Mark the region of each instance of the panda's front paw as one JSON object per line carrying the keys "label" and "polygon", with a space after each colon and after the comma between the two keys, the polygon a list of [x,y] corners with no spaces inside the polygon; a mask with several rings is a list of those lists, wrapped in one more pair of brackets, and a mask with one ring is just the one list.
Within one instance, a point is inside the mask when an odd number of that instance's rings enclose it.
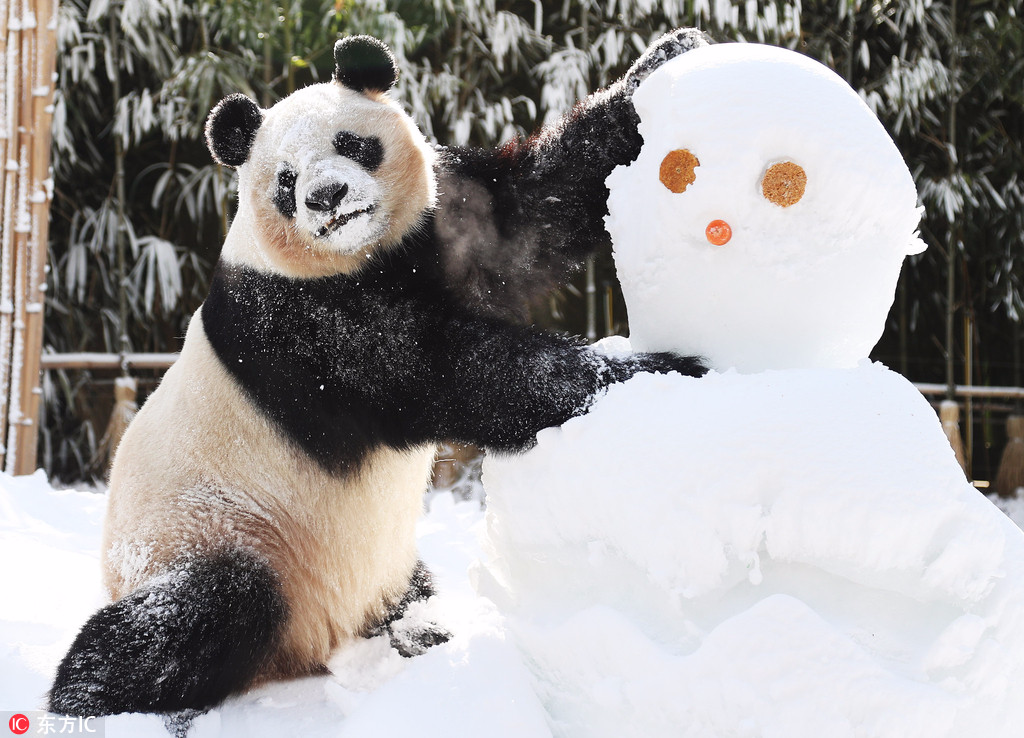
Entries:
{"label": "panda's front paw", "polygon": [[640,83],[659,67],[668,61],[688,51],[711,44],[711,40],[704,32],[694,28],[680,28],[667,33],[654,42],[632,66],[624,77],[625,89],[627,95],[631,96]]}
{"label": "panda's front paw", "polygon": [[660,352],[656,353],[642,354],[643,359],[644,371],[659,373],[677,372],[685,376],[700,377],[708,372],[708,368],[701,357],[693,356],[685,356],[668,352]]}
{"label": "panda's front paw", "polygon": [[664,374],[671,372],[677,372],[685,376],[700,377],[707,373],[708,369],[701,357],[691,356],[684,356],[670,352],[637,353],[623,360],[619,359],[612,361],[611,366],[613,374],[613,381],[622,382],[637,374],[645,372]]}

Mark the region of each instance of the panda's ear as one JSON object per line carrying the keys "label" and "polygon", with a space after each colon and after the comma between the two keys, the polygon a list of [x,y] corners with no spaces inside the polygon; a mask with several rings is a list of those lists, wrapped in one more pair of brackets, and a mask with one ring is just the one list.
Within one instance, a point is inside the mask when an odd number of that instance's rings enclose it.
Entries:
{"label": "panda's ear", "polygon": [[234,94],[223,99],[213,108],[208,117],[205,128],[205,134],[208,147],[214,159],[221,164],[233,167],[241,166],[248,158],[257,132],[263,121],[263,112],[253,100],[242,94]]}
{"label": "panda's ear", "polygon": [[397,68],[394,56],[386,45],[377,39],[369,36],[354,36],[338,40],[334,47],[335,66],[334,77],[335,81],[358,92],[372,91],[385,92],[391,88],[397,79]]}

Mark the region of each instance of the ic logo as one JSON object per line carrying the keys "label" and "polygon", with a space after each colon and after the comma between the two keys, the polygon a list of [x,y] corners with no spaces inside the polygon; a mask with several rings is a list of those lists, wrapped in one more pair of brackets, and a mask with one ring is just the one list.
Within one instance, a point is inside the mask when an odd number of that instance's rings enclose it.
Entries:
{"label": "ic logo", "polygon": [[9,727],[12,733],[19,735],[25,734],[29,730],[30,724],[28,717],[22,714],[13,714],[9,721]]}

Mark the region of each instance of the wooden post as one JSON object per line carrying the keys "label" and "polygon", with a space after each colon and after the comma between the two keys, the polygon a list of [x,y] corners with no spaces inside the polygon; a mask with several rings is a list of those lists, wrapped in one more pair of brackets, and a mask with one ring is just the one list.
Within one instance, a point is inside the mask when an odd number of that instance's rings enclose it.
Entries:
{"label": "wooden post", "polygon": [[942,429],[946,436],[954,452],[957,461],[966,474],[968,467],[959,426],[960,411],[958,403],[954,400],[946,399],[941,402],[939,415]]}
{"label": "wooden post", "polygon": [[1004,497],[1015,497],[1020,489],[1024,488],[1024,415],[1010,415],[1006,420],[1007,434],[1007,442],[1001,457],[995,482],[995,488],[998,494]]}
{"label": "wooden post", "polygon": [[52,198],[49,155],[56,52],[56,0],[0,0],[6,7],[5,92],[4,191],[0,309],[0,385],[3,396],[3,470],[13,474],[27,474],[35,471],[40,397],[40,362],[50,202]]}

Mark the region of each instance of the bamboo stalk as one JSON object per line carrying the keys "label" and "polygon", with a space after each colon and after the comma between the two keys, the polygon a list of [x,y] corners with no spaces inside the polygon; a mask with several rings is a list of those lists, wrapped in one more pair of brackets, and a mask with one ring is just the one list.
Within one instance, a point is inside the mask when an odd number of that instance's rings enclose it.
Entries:
{"label": "bamboo stalk", "polygon": [[50,152],[56,54],[56,3],[52,0],[35,0],[37,19],[34,35],[33,83],[25,102],[30,105],[33,131],[29,176],[31,219],[31,231],[28,243],[26,276],[24,358],[20,386],[11,390],[19,392],[23,429],[16,450],[14,474],[29,474],[35,471],[38,440],[39,410],[41,395],[40,358],[43,340],[44,303],[46,286],[45,266],[47,261],[50,203],[52,195]]}
{"label": "bamboo stalk", "polygon": [[22,213],[27,214],[24,180],[27,174],[28,154],[24,141],[28,135],[24,129],[19,132],[18,179],[15,198],[16,220],[13,237],[14,262],[13,277],[13,314],[9,385],[5,388],[8,398],[6,453],[4,461],[4,471],[13,473],[20,426],[22,419],[20,397],[16,389],[20,386],[24,354],[24,314],[27,283],[25,255],[27,251],[28,229],[22,225]]}
{"label": "bamboo stalk", "polygon": [[[968,478],[972,478],[972,472],[974,440],[974,427],[973,398],[967,395],[964,402],[965,420],[965,431],[963,437],[965,464],[965,468]],[[964,375],[965,385],[969,386],[973,385],[973,366],[974,354],[973,349],[974,343],[973,339],[974,331],[972,313],[969,305],[965,305],[964,326],[964,342],[965,358]]]}
{"label": "bamboo stalk", "polygon": [[14,203],[14,315],[8,407],[6,453],[3,468],[9,473],[15,473],[18,445],[24,419],[20,393],[26,348],[25,337],[28,284],[28,266],[29,238],[32,228],[29,202],[30,180],[30,163],[33,137],[31,95],[35,58],[35,18],[28,0],[23,0],[18,21],[20,48],[19,85],[17,101],[18,136],[17,149],[17,173]]}
{"label": "bamboo stalk", "polygon": [[[947,248],[946,320],[945,351],[947,399],[952,400],[955,383],[955,348],[954,344],[956,283],[955,274],[959,241],[959,228],[954,218],[949,224]],[[953,37],[950,53],[951,57],[950,66],[952,82],[950,89],[950,105],[948,113],[948,151],[949,163],[948,172],[951,184],[959,164],[957,146],[957,106],[958,102],[955,89],[959,74],[959,49],[956,41],[957,25],[957,0],[951,0],[950,5],[951,21],[950,26]]]}
{"label": "bamboo stalk", "polygon": [[[8,0],[0,0],[0,56],[5,62],[5,68],[3,73],[0,77],[0,157],[0,168],[4,165],[9,158],[8,145],[15,131],[13,123],[11,94],[13,90],[12,86],[17,67],[13,62],[17,60],[8,58],[8,51],[12,46],[8,41],[8,35],[10,31],[10,15],[12,7]],[[3,202],[3,197],[6,190],[6,176],[0,176],[0,202]]]}
{"label": "bamboo stalk", "polygon": [[[125,156],[123,138],[115,130],[114,135],[114,184],[117,216],[116,249],[119,307],[119,338],[118,345],[120,353],[127,353],[129,349],[128,324],[128,305],[126,277],[127,273],[126,237],[127,233],[125,172],[124,164]],[[122,7],[118,4],[116,16],[112,8],[109,17],[110,36],[112,45],[118,50],[116,69],[112,83],[116,119],[116,107],[121,98],[120,71],[120,60],[119,56],[121,40],[119,35],[120,13]]]}
{"label": "bamboo stalk", "polygon": [[23,374],[25,350],[25,317],[28,280],[28,255],[31,220],[29,209],[29,196],[30,161],[33,136],[30,99],[35,48],[33,34],[35,25],[29,0],[23,0],[21,4],[20,29],[20,73],[17,103],[18,133],[18,167],[15,203],[14,254],[14,311],[10,382],[8,392],[8,441],[4,467],[6,472],[13,474],[17,460],[17,450],[23,418],[19,388]]}
{"label": "bamboo stalk", "polygon": [[[13,68],[7,58],[9,19],[10,6],[8,0],[0,0],[0,58],[5,60],[5,68],[3,74],[0,74],[0,158],[0,167],[8,160],[7,144],[10,138],[12,128],[8,115],[10,108],[8,97],[8,91],[9,87],[8,78],[13,72]],[[6,177],[0,175],[0,202],[3,202]]]}
{"label": "bamboo stalk", "polygon": [[18,142],[17,119],[18,81],[17,71],[20,65],[20,43],[17,20],[14,16],[16,9],[16,1],[0,0],[0,34],[2,38],[5,69],[2,78],[2,116],[0,120],[0,133],[3,145],[0,162],[0,246],[0,468],[2,468],[6,455],[8,404],[11,350],[13,338],[13,305],[15,200],[17,180],[17,168],[8,166],[16,154]]}

